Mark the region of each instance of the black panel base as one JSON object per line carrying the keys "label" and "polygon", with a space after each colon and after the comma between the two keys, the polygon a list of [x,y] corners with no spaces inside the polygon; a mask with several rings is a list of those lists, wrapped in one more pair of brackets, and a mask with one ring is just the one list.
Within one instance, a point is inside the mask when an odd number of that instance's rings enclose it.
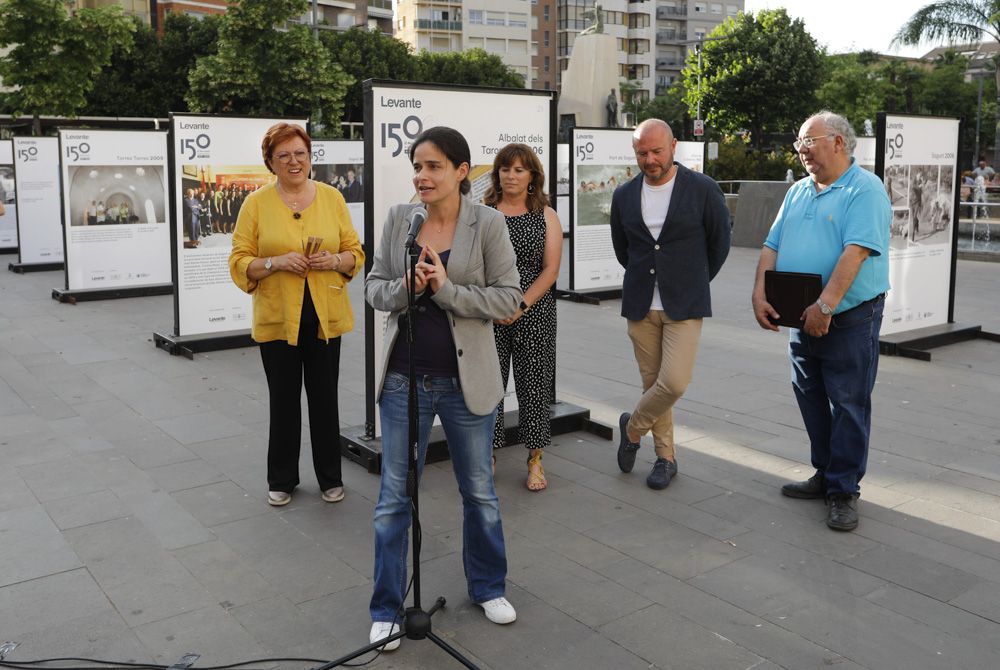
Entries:
{"label": "black panel base", "polygon": [[[341,431],[341,450],[343,456],[357,463],[373,474],[381,473],[381,439],[375,437],[363,426],[352,426]],[[612,427],[590,420],[590,409],[557,400],[551,406],[551,426],[552,436],[584,430],[606,439],[612,439]],[[438,425],[433,427],[429,436],[426,463],[448,460],[448,450],[443,428]],[[516,444],[519,419],[517,410],[505,413],[504,419],[508,445]]]}
{"label": "black panel base", "polygon": [[182,355],[192,361],[194,353],[255,346],[258,344],[251,338],[249,331],[229,331],[208,336],[181,336],[165,333],[153,332],[154,346],[165,350],[172,355]]}
{"label": "black panel base", "polygon": [[1000,334],[984,332],[980,325],[971,325],[951,323],[918,329],[912,331],[880,337],[879,348],[881,354],[902,356],[925,361],[931,361],[931,354],[928,349],[976,339],[984,339],[1000,342]]}
{"label": "black panel base", "polygon": [[52,298],[62,303],[76,304],[77,302],[160,295],[169,295],[173,293],[173,284],[162,284],[160,285],[147,285],[141,286],[104,289],[81,289],[75,290],[52,288]]}
{"label": "black panel base", "polygon": [[18,253],[19,249],[18,247],[0,247],[0,255],[14,254]]}
{"label": "black panel base", "polygon": [[65,267],[63,262],[42,263],[15,263],[11,262],[8,266],[9,271],[20,274],[28,272],[43,271],[50,271],[61,270]]}
{"label": "black panel base", "polygon": [[620,299],[622,295],[622,289],[611,289],[583,292],[565,289],[555,289],[554,293],[557,299],[561,299],[575,302],[595,305],[599,305],[602,300]]}

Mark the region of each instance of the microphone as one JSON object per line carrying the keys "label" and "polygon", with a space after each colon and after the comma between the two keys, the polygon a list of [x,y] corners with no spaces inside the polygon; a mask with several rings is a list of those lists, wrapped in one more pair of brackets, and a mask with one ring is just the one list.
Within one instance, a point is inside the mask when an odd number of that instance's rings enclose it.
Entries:
{"label": "microphone", "polygon": [[418,207],[413,210],[409,217],[409,226],[404,246],[405,249],[410,249],[415,245],[415,240],[419,233],[422,226],[426,220],[427,216],[426,210],[422,207]]}

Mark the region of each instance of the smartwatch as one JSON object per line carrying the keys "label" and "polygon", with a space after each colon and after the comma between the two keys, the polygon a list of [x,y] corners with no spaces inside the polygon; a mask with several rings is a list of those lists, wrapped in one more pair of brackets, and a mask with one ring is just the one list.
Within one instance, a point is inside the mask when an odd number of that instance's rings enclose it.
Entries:
{"label": "smartwatch", "polygon": [[272,269],[272,259],[273,258],[269,257],[265,260],[264,267],[265,270],[270,272]]}
{"label": "smartwatch", "polygon": [[834,309],[825,303],[821,299],[817,299],[816,304],[819,308],[821,313],[825,316],[830,316],[834,313]]}

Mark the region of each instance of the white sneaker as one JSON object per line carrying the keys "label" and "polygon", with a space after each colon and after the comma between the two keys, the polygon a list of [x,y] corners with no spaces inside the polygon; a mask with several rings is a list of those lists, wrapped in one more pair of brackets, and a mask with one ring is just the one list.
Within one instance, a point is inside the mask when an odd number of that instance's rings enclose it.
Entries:
{"label": "white sneaker", "polygon": [[[370,642],[373,643],[377,642],[399,632],[400,628],[398,623],[375,621],[372,625],[370,632]],[[400,639],[396,639],[384,645],[381,649],[383,651],[392,651],[396,649],[400,646]]]}
{"label": "white sneaker", "polygon": [[268,499],[269,504],[273,506],[280,506],[287,505],[291,499],[291,494],[280,491],[269,491]]}
{"label": "white sneaker", "polygon": [[516,611],[510,602],[504,597],[500,597],[482,603],[478,603],[484,610],[486,617],[492,622],[498,624],[508,624],[516,621]]}
{"label": "white sneaker", "polygon": [[338,502],[344,499],[345,495],[343,486],[336,487],[333,487],[322,492],[322,499],[327,502],[332,503]]}

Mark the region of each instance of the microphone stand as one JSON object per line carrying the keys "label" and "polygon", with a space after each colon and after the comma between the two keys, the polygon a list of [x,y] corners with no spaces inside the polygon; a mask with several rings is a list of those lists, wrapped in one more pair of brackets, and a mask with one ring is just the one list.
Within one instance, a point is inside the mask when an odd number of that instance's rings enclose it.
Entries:
{"label": "microphone stand", "polygon": [[474,670],[480,669],[432,631],[431,617],[446,604],[446,599],[440,595],[429,610],[424,611],[421,606],[421,572],[420,555],[422,539],[419,515],[419,481],[418,472],[419,450],[419,415],[416,374],[413,351],[414,335],[414,323],[418,310],[416,303],[415,280],[415,271],[418,255],[415,242],[406,246],[410,281],[407,287],[406,336],[408,359],[408,467],[406,483],[407,494],[411,500],[412,511],[411,528],[413,563],[412,589],[413,605],[405,609],[402,626],[400,631],[317,668],[314,670],[325,670],[342,665],[371,651],[377,650],[390,642],[405,637],[411,640],[429,639],[465,667]]}

